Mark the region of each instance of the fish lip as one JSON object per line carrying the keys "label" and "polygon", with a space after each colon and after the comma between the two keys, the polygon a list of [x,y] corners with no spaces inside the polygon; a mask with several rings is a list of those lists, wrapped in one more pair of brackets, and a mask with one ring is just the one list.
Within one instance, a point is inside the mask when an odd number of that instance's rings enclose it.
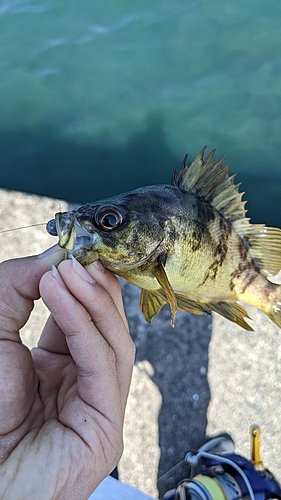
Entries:
{"label": "fish lip", "polygon": [[94,243],[97,235],[89,232],[80,224],[73,213],[64,213],[58,212],[55,217],[57,234],[59,238],[59,246],[66,249],[69,257],[81,249],[90,250]]}

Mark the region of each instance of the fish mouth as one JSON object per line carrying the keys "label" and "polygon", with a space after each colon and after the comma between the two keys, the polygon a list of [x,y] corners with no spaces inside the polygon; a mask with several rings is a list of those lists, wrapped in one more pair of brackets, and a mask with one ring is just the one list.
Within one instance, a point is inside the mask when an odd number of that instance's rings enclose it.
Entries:
{"label": "fish mouth", "polygon": [[98,253],[95,257],[95,252],[92,251],[97,237],[97,233],[91,233],[84,227],[83,227],[72,213],[62,213],[60,212],[55,215],[55,220],[50,222],[50,228],[53,229],[54,223],[56,232],[59,239],[58,245],[62,248],[66,249],[68,257],[74,256],[80,262],[85,261],[90,250],[91,252],[91,261],[97,260],[99,258]]}

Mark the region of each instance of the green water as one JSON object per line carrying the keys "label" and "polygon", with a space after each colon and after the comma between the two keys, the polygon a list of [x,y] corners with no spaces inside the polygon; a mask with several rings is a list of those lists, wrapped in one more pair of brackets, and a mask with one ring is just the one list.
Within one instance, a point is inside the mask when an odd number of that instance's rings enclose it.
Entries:
{"label": "green water", "polygon": [[280,155],[281,117],[281,0],[237,0],[233,3],[222,0],[141,0],[137,2],[126,0],[67,0],[2,0],[0,6],[0,186],[80,202],[92,201],[147,184],[169,182],[173,168],[178,167],[185,153],[189,151],[191,160],[202,147],[217,148],[216,159],[225,154],[242,187],[252,221],[281,226],[281,178]]}

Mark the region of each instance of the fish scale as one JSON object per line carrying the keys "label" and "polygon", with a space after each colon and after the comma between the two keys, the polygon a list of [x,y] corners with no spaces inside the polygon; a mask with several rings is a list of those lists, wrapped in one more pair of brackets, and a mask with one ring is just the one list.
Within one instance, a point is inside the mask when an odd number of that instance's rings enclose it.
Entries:
{"label": "fish scale", "polygon": [[240,184],[234,184],[235,175],[229,176],[229,166],[223,167],[224,157],[214,163],[214,149],[204,160],[204,147],[188,167],[186,155],[178,172],[173,172],[171,185],[146,186],[124,194],[84,205],[77,210],[57,213],[47,226],[48,232],[59,237],[59,245],[84,266],[100,258],[105,267],[141,288],[140,306],[146,320],[150,322],[167,301],[170,305],[172,326],[178,309],[198,314],[209,314],[212,310],[248,330],[253,330],[245,318],[249,318],[247,312],[237,301],[244,302],[258,307],[277,325],[281,328],[281,288],[279,279],[281,267],[281,230],[260,224],[253,225],[246,216],[245,203],[242,199],[243,193],[239,191]]}

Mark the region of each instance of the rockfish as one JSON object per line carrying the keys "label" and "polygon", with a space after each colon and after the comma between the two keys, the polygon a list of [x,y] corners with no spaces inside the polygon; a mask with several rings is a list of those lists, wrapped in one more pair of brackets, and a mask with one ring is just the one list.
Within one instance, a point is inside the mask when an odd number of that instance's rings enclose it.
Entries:
{"label": "rockfish", "polygon": [[213,163],[214,149],[204,160],[204,147],[188,168],[186,155],[178,173],[174,170],[171,184],[146,186],[124,194],[92,203],[88,203],[76,210],[58,213],[47,224],[48,233],[59,236],[59,245],[64,248],[83,265],[88,265],[99,258],[106,268],[141,288],[140,307],[146,320],[150,322],[166,302],[170,304],[172,326],[177,309],[201,315],[214,311],[248,330],[253,330],[244,318],[249,318],[246,311],[237,301],[251,304],[262,310],[277,326],[281,327],[281,281],[273,276],[280,276],[281,262],[281,229],[252,224],[246,216],[245,203],[234,180],[235,175],[228,176],[229,166],[223,168],[224,157]]}

